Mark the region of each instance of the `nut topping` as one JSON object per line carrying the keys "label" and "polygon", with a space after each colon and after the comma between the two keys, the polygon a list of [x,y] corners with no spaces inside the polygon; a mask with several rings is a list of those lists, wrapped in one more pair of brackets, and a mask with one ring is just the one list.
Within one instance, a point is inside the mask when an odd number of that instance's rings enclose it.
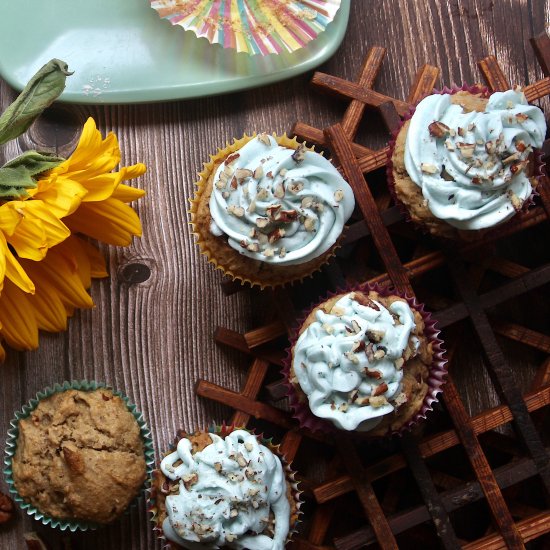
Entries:
{"label": "nut topping", "polygon": [[352,299],[361,305],[368,307],[375,310],[375,311],[379,311],[380,310],[377,304],[372,300],[363,294],[359,293],[354,293],[351,297]]}
{"label": "nut topping", "polygon": [[254,171],[253,175],[254,179],[256,179],[258,180],[262,178],[264,174],[263,168],[260,164]]}
{"label": "nut topping", "polygon": [[271,143],[269,137],[266,133],[262,133],[257,136],[258,141],[267,146],[269,146]]}
{"label": "nut topping", "polygon": [[378,396],[385,393],[388,389],[388,385],[384,382],[382,383],[376,387],[373,393],[373,396]]}
{"label": "nut topping", "polygon": [[369,340],[374,343],[379,343],[385,336],[385,332],[381,330],[369,329],[365,332]]}
{"label": "nut topping", "polygon": [[259,217],[256,219],[256,226],[261,229],[261,228],[265,228],[269,223],[269,218]]}
{"label": "nut topping", "polygon": [[297,163],[299,163],[304,160],[306,151],[307,151],[305,144],[301,143],[299,146],[292,155],[292,159]]}
{"label": "nut topping", "polygon": [[380,395],[378,396],[374,396],[370,397],[369,402],[370,405],[376,408],[377,408],[385,405],[389,403],[384,395]]}
{"label": "nut topping", "polygon": [[234,205],[230,205],[229,207],[228,205],[227,211],[231,214],[235,215],[237,217],[243,217],[245,213],[245,209],[241,206]]}
{"label": "nut topping", "polygon": [[14,506],[12,500],[6,495],[0,492],[0,525],[7,523],[13,517],[14,511]]}
{"label": "nut topping", "polygon": [[367,368],[365,368],[364,371],[365,375],[371,378],[378,379],[379,379],[382,377],[382,373],[380,371],[376,370],[370,370]]}
{"label": "nut topping", "polygon": [[285,187],[283,182],[276,184],[273,194],[275,197],[280,199],[284,197],[285,195]]}
{"label": "nut topping", "polygon": [[235,179],[236,177],[238,184],[242,184],[245,179],[253,176],[253,172],[251,170],[242,168],[239,168],[235,170]]}
{"label": "nut topping", "polygon": [[433,137],[440,138],[450,134],[450,128],[443,123],[438,121],[433,121],[428,127],[429,132]]}
{"label": "nut topping", "polygon": [[430,174],[434,174],[438,172],[438,168],[434,165],[429,163],[421,163],[421,168],[422,172]]}

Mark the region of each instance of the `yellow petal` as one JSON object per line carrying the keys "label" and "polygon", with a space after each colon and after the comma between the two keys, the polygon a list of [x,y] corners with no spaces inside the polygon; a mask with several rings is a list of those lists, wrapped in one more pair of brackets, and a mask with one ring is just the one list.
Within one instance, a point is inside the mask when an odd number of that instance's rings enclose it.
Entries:
{"label": "yellow petal", "polygon": [[7,268],[7,260],[6,256],[9,251],[4,235],[0,230],[0,293],[2,290]]}
{"label": "yellow petal", "polygon": [[145,195],[145,190],[140,189],[131,187],[123,184],[120,184],[114,192],[111,197],[111,198],[119,200],[126,203],[133,201]]}
{"label": "yellow petal", "polygon": [[67,325],[67,316],[64,304],[58,294],[56,289],[47,278],[40,277],[39,271],[34,272],[38,263],[23,259],[22,263],[28,274],[34,279],[36,286],[36,291],[34,295],[29,295],[29,304],[33,309],[38,328],[44,330],[51,332],[58,332],[66,329]]}
{"label": "yellow petal", "polygon": [[[115,168],[120,161],[120,151],[117,139],[115,135],[111,133],[102,141],[101,133],[97,130],[93,119],[89,118],[85,124],[81,137],[76,149],[68,160],[68,165],[63,167],[64,170],[75,172],[80,171],[85,172],[88,177],[103,173],[109,172]],[[53,170],[59,169],[59,166]]]}
{"label": "yellow petal", "polygon": [[12,235],[15,231],[21,220],[22,214],[16,211],[9,202],[0,206],[0,231],[7,235]]}
{"label": "yellow petal", "polygon": [[88,192],[82,201],[89,202],[101,201],[110,197],[116,189],[121,180],[121,173],[118,172],[103,174],[87,179],[85,185]]}
{"label": "yellow petal", "polygon": [[85,253],[89,263],[90,269],[90,274],[92,278],[103,278],[108,276],[107,267],[106,269],[105,259],[103,255],[97,247],[73,234],[66,242],[74,243],[76,241],[78,245]]}
{"label": "yellow petal", "polygon": [[2,326],[0,332],[7,343],[12,347],[19,350],[30,349],[35,349],[38,345],[38,328],[32,307],[29,302],[28,296],[8,280],[6,280],[4,286],[0,299],[0,322]]}
{"label": "yellow petal", "polygon": [[58,247],[53,247],[44,260],[35,264],[33,271],[37,280],[46,281],[56,292],[64,305],[68,305],[72,307],[90,308],[94,305],[91,297],[86,290],[82,283],[77,271],[76,262],[75,258],[65,252],[60,251]]}
{"label": "yellow petal", "polygon": [[4,252],[6,261],[5,268],[5,279],[9,279],[12,283],[18,287],[24,292],[33,294],[35,291],[35,286],[18,261],[7,246],[6,247]]}
{"label": "yellow petal", "polygon": [[56,174],[52,174],[46,178],[38,180],[36,189],[29,190],[29,194],[35,199],[41,200],[48,205],[50,212],[58,218],[62,218],[73,213],[79,206],[83,197],[87,194],[86,188],[77,181],[68,175],[62,176]]}
{"label": "yellow petal", "polygon": [[122,174],[122,180],[129,180],[134,179],[142,175],[146,172],[147,169],[144,163],[138,163],[137,164],[121,168],[120,170]]}
{"label": "yellow petal", "polygon": [[71,216],[65,219],[67,226],[74,232],[78,232],[108,244],[120,246],[128,246],[131,242],[133,236],[141,236],[141,224],[139,218],[134,210],[120,201],[112,198],[98,203],[83,203],[79,209]]}
{"label": "yellow petal", "polygon": [[25,201],[10,201],[7,205],[23,215],[15,233],[6,240],[14,248],[19,257],[40,261],[51,247],[61,242],[70,235],[70,230],[55,216],[51,213],[43,202],[38,200],[29,200]]}

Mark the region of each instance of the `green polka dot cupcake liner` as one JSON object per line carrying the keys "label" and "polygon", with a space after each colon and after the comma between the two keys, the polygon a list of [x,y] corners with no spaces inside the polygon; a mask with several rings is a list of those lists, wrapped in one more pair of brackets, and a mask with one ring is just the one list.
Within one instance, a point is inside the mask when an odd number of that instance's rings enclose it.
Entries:
{"label": "green polka dot cupcake liner", "polygon": [[83,380],[79,381],[66,381],[61,384],[56,384],[39,392],[23,406],[21,410],[16,412],[10,423],[11,427],[8,431],[6,442],[3,473],[11,495],[15,503],[30,516],[48,526],[69,532],[95,530],[105,525],[96,522],[66,518],[56,518],[43,513],[32,504],[20,496],[15,486],[13,475],[13,460],[16,453],[19,434],[19,421],[29,417],[41,401],[57,393],[61,393],[69,390],[92,391],[99,389],[109,390],[115,395],[121,398],[128,410],[134,417],[139,427],[141,436],[146,467],[146,476],[145,481],[139,492],[127,508],[125,514],[138,504],[140,498],[149,484],[154,464],[154,449],[150,430],[141,413],[133,403],[121,392],[106,384],[99,382]]}

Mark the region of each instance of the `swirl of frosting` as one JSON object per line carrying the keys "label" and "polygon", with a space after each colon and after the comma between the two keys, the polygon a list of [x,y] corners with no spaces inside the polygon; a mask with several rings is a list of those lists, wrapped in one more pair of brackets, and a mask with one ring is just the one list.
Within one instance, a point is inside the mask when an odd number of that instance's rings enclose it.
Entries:
{"label": "swirl of frosting", "polygon": [[367,431],[376,427],[387,414],[406,401],[406,397],[402,390],[404,352],[412,344],[414,352],[418,349],[419,341],[413,334],[416,328],[413,312],[406,301],[395,301],[387,308],[380,303],[358,293],[350,293],[339,299],[328,313],[320,307],[315,314],[316,318],[299,337],[293,351],[293,371],[301,388],[308,398],[309,407],[314,415],[329,420],[341,429]]}
{"label": "swirl of frosting", "polygon": [[406,139],[405,156],[405,167],[412,181],[421,188],[427,206],[434,216],[461,230],[476,230],[491,227],[512,217],[532,192],[532,185],[525,170],[532,147],[542,147],[546,131],[546,125],[543,113],[538,107],[529,105],[523,93],[517,89],[493,93],[487,101],[484,112],[470,111],[452,101],[453,95],[445,94],[428,96],[419,103],[411,119]]}
{"label": "swirl of frosting", "polygon": [[167,516],[163,523],[163,530],[166,538],[188,549],[202,548],[215,549],[224,546],[237,549],[252,548],[260,550],[283,550],[289,530],[290,513],[285,476],[280,459],[266,447],[260,444],[255,436],[243,430],[235,430],[224,439],[215,434],[209,434],[213,443],[192,455],[192,442],[188,439],[180,439],[175,452],[168,455],[161,461],[161,470],[170,480],[179,481],[179,492],[166,497]]}
{"label": "swirl of frosting", "polygon": [[296,150],[279,146],[273,137],[262,134],[246,143],[239,151],[228,156],[216,171],[209,205],[212,219],[211,232],[217,236],[226,235],[230,246],[242,254],[254,259],[279,265],[289,265],[305,263],[323,254],[336,242],[353,211],[355,202],[351,188],[329,161],[319,154],[308,150],[302,145]]}

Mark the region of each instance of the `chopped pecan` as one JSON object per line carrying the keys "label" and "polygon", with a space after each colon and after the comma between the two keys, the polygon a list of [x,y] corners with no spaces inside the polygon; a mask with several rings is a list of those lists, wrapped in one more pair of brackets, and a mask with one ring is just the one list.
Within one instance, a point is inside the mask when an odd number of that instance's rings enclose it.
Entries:
{"label": "chopped pecan", "polygon": [[358,303],[363,306],[368,307],[375,310],[375,311],[379,311],[380,310],[377,304],[372,300],[368,297],[366,296],[362,293],[354,293],[352,297],[351,298]]}
{"label": "chopped pecan", "polygon": [[240,154],[238,153],[232,153],[234,154],[230,154],[225,160],[225,164],[228,165],[232,163],[240,157]]}
{"label": "chopped pecan", "polygon": [[28,532],[23,535],[28,550],[48,550],[48,548],[42,539],[38,535],[37,533],[33,532]]}
{"label": "chopped pecan", "polygon": [[285,230],[280,228],[277,228],[268,234],[268,239],[269,243],[272,243],[282,238],[285,234]]}
{"label": "chopped pecan", "polygon": [[364,371],[365,375],[371,378],[378,379],[379,379],[382,377],[382,373],[380,371],[374,370],[370,370],[367,368],[365,368]]}
{"label": "chopped pecan", "polygon": [[382,383],[376,387],[373,393],[373,396],[378,396],[385,393],[388,389],[388,385],[384,382]]}
{"label": "chopped pecan", "polygon": [[276,219],[279,221],[287,223],[296,220],[298,217],[298,212],[295,210],[281,210],[277,215]]}
{"label": "chopped pecan", "polygon": [[450,128],[443,123],[438,121],[433,121],[428,127],[429,132],[433,137],[440,138],[445,136],[450,133]]}
{"label": "chopped pecan", "polygon": [[304,160],[306,151],[307,150],[305,144],[301,143],[299,146],[292,155],[292,159],[297,163],[298,163]]}
{"label": "chopped pecan", "polygon": [[4,494],[0,492],[0,525],[6,523],[12,519],[14,512],[14,506],[11,498]]}
{"label": "chopped pecan", "polygon": [[84,459],[81,453],[76,448],[72,449],[67,446],[63,447],[63,453],[64,459],[71,473],[72,474],[79,475],[83,474],[85,470],[85,466]]}

